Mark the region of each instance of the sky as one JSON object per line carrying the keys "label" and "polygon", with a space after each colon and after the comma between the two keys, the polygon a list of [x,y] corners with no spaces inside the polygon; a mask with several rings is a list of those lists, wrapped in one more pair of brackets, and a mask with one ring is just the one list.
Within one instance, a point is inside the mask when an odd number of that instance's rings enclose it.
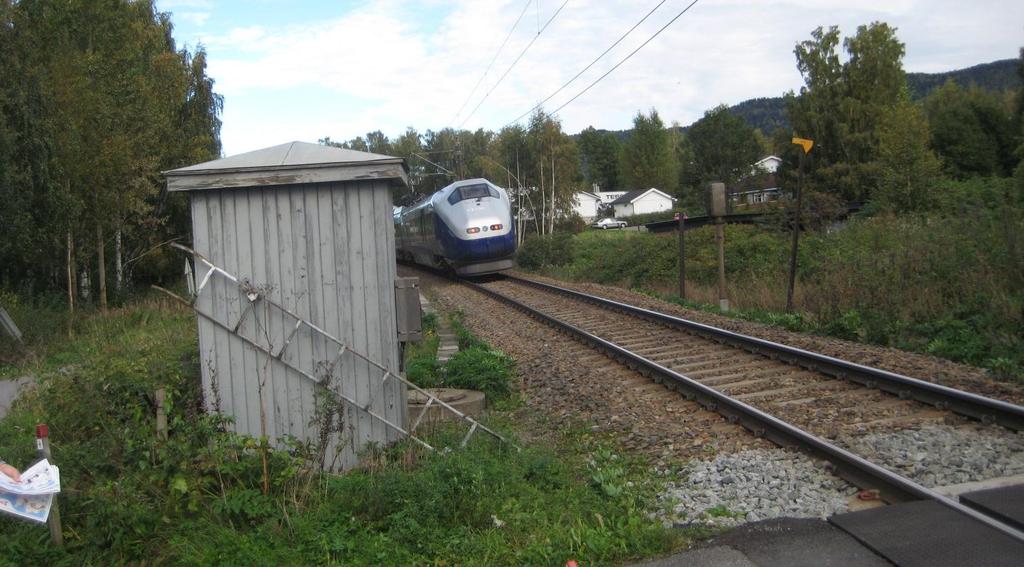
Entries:
{"label": "sky", "polygon": [[[662,0],[381,0],[368,2],[281,0],[157,0],[157,8],[171,14],[179,47],[205,46],[216,91],[224,96],[222,139],[225,156],[292,141],[346,140],[378,129],[394,139],[411,126],[422,132],[448,127],[497,130],[529,111],[581,71]],[[719,104],[733,105],[750,98],[779,96],[802,85],[792,49],[818,26],[838,25],[844,37],[875,20],[890,23],[906,46],[904,68],[909,72],[940,72],[1016,56],[1024,41],[1024,1],[888,0],[701,0],[609,75],[557,113],[565,131],[573,134],[589,126],[615,130],[630,128],[637,112],[656,108],[664,121],[688,125]],[[604,74],[684,10],[693,0],[664,0],[660,7],[604,57],[543,106],[552,112]]]}

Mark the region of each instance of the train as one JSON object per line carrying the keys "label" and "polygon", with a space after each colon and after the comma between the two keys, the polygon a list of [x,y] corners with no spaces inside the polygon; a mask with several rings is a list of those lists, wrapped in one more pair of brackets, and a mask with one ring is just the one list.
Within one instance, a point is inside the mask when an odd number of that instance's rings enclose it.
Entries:
{"label": "train", "polygon": [[416,205],[396,210],[394,216],[397,255],[399,259],[438,269],[451,270],[460,276],[478,276],[500,272],[514,267],[516,240],[510,200],[506,190],[482,177],[460,181],[450,184]]}

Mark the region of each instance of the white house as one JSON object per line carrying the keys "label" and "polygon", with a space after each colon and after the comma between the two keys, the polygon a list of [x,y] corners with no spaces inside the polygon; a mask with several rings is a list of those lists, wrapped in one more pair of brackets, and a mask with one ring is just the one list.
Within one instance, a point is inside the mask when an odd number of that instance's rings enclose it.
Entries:
{"label": "white house", "polygon": [[667,194],[655,188],[626,192],[612,202],[615,217],[625,217],[668,210],[672,208],[675,199]]}
{"label": "white house", "polygon": [[599,214],[599,206],[602,202],[601,197],[593,193],[584,191],[580,191],[573,195],[573,209],[575,213],[588,222],[596,218]]}
{"label": "white house", "polygon": [[772,154],[761,159],[753,164],[751,170],[751,175],[756,175],[766,173],[776,173],[782,163],[782,159],[779,157]]}

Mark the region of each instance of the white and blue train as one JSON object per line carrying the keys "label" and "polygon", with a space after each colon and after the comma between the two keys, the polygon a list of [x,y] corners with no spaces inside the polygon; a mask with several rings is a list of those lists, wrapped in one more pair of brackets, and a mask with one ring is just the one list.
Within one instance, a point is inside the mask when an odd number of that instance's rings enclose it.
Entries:
{"label": "white and blue train", "polygon": [[493,273],[513,268],[516,248],[516,238],[512,220],[510,200],[504,189],[482,178],[454,182],[437,192],[417,205],[396,211],[394,216],[397,254],[400,259],[440,269],[451,268],[459,275],[469,276]]}

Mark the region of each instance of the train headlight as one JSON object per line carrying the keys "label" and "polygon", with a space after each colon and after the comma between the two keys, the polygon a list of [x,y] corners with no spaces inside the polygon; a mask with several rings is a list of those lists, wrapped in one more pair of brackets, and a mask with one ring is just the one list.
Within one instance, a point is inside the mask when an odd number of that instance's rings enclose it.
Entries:
{"label": "train headlight", "polygon": [[480,228],[478,227],[472,227],[467,229],[467,233],[470,234],[475,234],[480,232]]}
{"label": "train headlight", "polygon": [[494,224],[490,226],[490,230],[495,231],[500,230],[504,227],[503,226],[502,224]]}

